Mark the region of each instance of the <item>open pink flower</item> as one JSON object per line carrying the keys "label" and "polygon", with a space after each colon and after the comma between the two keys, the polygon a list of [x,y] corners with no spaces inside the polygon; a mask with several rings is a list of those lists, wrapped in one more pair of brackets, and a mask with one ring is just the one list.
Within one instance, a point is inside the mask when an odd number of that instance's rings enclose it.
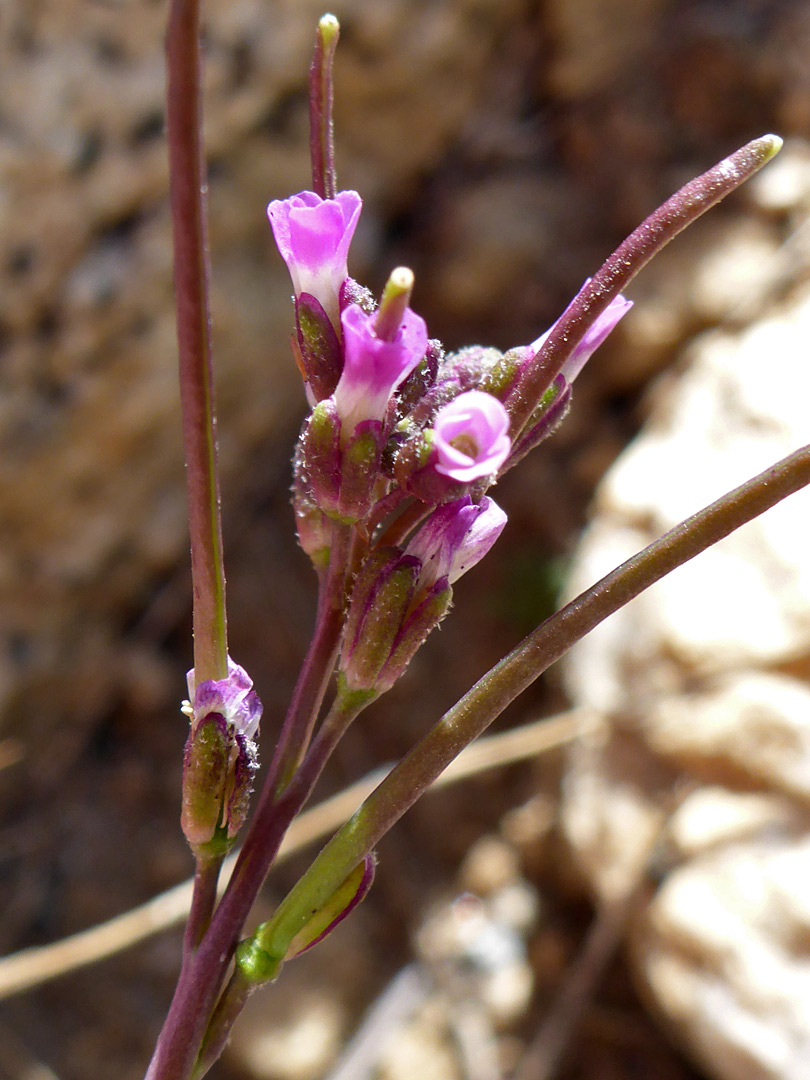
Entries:
{"label": "open pink flower", "polygon": [[[606,308],[589,327],[581,340],[575,347],[572,353],[565,362],[560,372],[568,384],[572,383],[592,355],[606,339],[618,323],[634,304],[620,294],[612,299]],[[538,352],[557,323],[555,322],[549,329],[529,346],[534,352]],[[587,278],[582,288],[588,285],[591,279]]]}
{"label": "open pink flower", "polygon": [[435,446],[438,452],[437,472],[460,482],[468,482],[496,473],[507,458],[511,448],[511,441],[508,434],[509,418],[505,408],[497,398],[480,390],[472,390],[461,394],[438,411],[433,424]]}
{"label": "open pink flower", "polygon": [[324,199],[308,190],[284,200],[274,200],[268,205],[267,212],[276,243],[290,273],[296,298],[304,292],[316,298],[337,329],[340,288],[348,276],[347,265],[348,251],[362,207],[362,201],[357,191],[338,192],[334,199]]}
{"label": "open pink flower", "polygon": [[375,328],[376,314],[368,315],[357,305],[348,305],[341,314],[345,352],[343,372],[333,395],[343,428],[344,435],[350,435],[357,425],[366,420],[382,420],[393,392],[423,358],[427,348],[428,336],[425,321],[407,307],[400,325],[392,340],[386,340],[377,336]]}

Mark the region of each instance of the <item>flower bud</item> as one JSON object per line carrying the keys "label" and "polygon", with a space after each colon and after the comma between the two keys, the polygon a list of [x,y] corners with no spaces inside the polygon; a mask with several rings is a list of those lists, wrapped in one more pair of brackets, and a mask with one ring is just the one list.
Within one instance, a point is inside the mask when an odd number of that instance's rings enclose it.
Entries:
{"label": "flower bud", "polygon": [[384,548],[371,553],[357,575],[348,612],[340,668],[340,678],[346,691],[377,695],[387,691],[402,674],[428,635],[439,623],[449,609],[452,597],[452,584],[487,553],[503,529],[507,517],[491,499],[485,498],[477,505],[468,496],[435,509],[403,551],[396,548]]}

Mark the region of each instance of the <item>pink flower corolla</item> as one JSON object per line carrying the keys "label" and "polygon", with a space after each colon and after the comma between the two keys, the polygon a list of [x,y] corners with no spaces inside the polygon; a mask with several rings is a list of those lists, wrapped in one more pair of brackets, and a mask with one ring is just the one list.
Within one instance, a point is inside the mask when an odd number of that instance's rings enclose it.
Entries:
{"label": "pink flower corolla", "polygon": [[341,287],[348,276],[347,263],[348,251],[362,207],[362,200],[357,192],[349,190],[337,193],[334,199],[324,199],[308,190],[284,200],[274,200],[268,205],[267,212],[277,246],[290,272],[296,298],[305,293],[315,297],[334,325],[338,327],[339,297]]}
{"label": "pink flower corolla", "polygon": [[468,495],[460,499],[438,506],[406,547],[404,554],[419,559],[422,567],[416,591],[446,577],[451,585],[482,559],[492,547],[506,524],[506,514],[493,500],[486,496],[476,505]]}
{"label": "pink flower corolla", "polygon": [[351,304],[341,314],[344,339],[344,367],[334,394],[334,399],[341,421],[344,437],[350,435],[357,425],[367,420],[382,421],[393,392],[415,368],[425,355],[428,341],[427,329],[424,320],[409,308],[405,309],[403,319],[391,340],[378,337],[375,328],[376,314],[368,315],[357,305]]}
{"label": "pink flower corolla", "polygon": [[189,694],[189,711],[193,718],[193,724],[198,725],[207,715],[215,713],[221,715],[232,730],[250,740],[256,735],[262,714],[262,706],[258,696],[252,688],[253,683],[247,672],[228,657],[228,676],[221,680],[205,680],[196,687],[194,668],[186,674]]}
{"label": "pink flower corolla", "polygon": [[479,390],[472,390],[461,394],[438,411],[433,424],[434,444],[438,452],[436,471],[458,482],[468,482],[497,473],[509,454],[512,445],[508,434],[509,417],[502,403],[492,395]]}
{"label": "pink flower corolla", "polygon": [[[613,298],[605,309],[588,328],[585,334],[563,365],[560,372],[570,386],[592,355],[603,343],[618,323],[634,304],[620,294]],[[559,318],[550,328],[528,347],[537,353],[559,321]],[[590,283],[591,279],[587,278],[583,286],[583,289]]]}

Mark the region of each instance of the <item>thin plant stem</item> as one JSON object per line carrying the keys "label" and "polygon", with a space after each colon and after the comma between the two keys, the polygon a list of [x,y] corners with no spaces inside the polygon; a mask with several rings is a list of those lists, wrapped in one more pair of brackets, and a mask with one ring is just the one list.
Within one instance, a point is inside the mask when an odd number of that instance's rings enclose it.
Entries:
{"label": "thin plant stem", "polygon": [[216,902],[219,874],[223,861],[220,856],[208,859],[198,855],[196,862],[191,905],[184,935],[184,957],[197,948],[209,925],[212,912]]}
{"label": "thin plant stem", "polygon": [[205,203],[206,175],[201,136],[202,115],[200,81],[199,0],[171,0],[167,38],[167,112],[182,421],[186,460],[193,590],[194,663],[196,682],[227,677],[227,638],[224,571],[221,530],[208,286],[208,260]]}
{"label": "thin plant stem", "polygon": [[329,842],[264,927],[260,943],[271,965],[285,954],[290,943],[313,911],[321,907],[356,865],[369,854],[384,835],[468,743],[478,736],[513,700],[590,630],[662,577],[810,482],[810,446],[805,446],[684,521],[595,584],[538,627],[505,658],[485,675],[390,772],[346,825]]}
{"label": "thin plant stem", "polygon": [[525,376],[521,388],[521,404],[511,407],[511,436],[516,441],[543,395],[596,318],[649,261],[659,251],[684,229],[752,176],[778,153],[783,141],[775,135],[766,135],[747,144],[680,189],[638,226],[605,262],[589,282],[583,287],[552,329]]}
{"label": "thin plant stem", "polygon": [[[171,209],[173,233],[181,410],[186,466],[193,594],[194,669],[196,682],[227,677],[227,635],[225,585],[221,527],[208,284],[208,256],[205,192],[206,169],[202,141],[201,65],[199,35],[199,0],[171,0],[167,36],[167,110]],[[221,858],[197,857],[191,914],[185,937],[185,952],[193,950],[206,931],[215,902]]]}
{"label": "thin plant stem", "polygon": [[233,1026],[253,993],[259,986],[245,977],[237,966],[233,972],[212,1017],[211,1023],[203,1041],[199,1055],[192,1074],[192,1080],[200,1080],[216,1062],[225,1048]]}
{"label": "thin plant stem", "polygon": [[299,674],[273,758],[263,785],[262,799],[256,813],[258,818],[264,803],[273,798],[286,786],[306,751],[335,663],[343,622],[347,577],[352,551],[352,534],[350,528],[336,523],[333,528],[333,536],[328,569],[320,580],[315,626],[305,659]]}

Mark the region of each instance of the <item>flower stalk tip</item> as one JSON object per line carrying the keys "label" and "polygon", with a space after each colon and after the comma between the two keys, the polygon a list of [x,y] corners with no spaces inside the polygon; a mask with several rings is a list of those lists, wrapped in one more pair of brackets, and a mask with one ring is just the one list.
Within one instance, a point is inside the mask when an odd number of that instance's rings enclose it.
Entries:
{"label": "flower stalk tip", "polygon": [[314,191],[323,198],[334,198],[336,191],[336,180],[334,154],[333,102],[333,63],[339,36],[339,22],[333,14],[325,14],[318,23],[315,45],[310,71],[309,93],[310,117],[310,150],[313,186]]}
{"label": "flower stalk tip", "polygon": [[390,342],[394,340],[403,322],[410,300],[414,284],[414,276],[412,271],[405,267],[399,267],[392,271],[384,289],[379,306],[374,318],[374,331],[379,339]]}

